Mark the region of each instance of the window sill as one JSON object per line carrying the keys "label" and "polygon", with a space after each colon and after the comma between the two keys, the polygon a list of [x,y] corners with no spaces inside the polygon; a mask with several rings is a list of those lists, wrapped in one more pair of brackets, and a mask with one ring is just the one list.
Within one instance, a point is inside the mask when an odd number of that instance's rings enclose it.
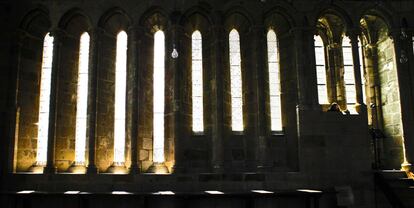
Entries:
{"label": "window sill", "polygon": [[282,130],[280,131],[271,131],[271,136],[273,136],[280,137],[285,135],[284,131]]}
{"label": "window sill", "polygon": [[244,135],[244,132],[242,131],[232,131],[232,134],[235,135]]}
{"label": "window sill", "polygon": [[192,136],[199,137],[205,136],[205,132],[192,132]]}

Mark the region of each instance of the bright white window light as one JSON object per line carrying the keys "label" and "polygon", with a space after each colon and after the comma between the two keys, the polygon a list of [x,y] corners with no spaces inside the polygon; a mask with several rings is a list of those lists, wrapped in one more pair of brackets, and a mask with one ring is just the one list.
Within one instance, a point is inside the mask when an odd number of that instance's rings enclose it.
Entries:
{"label": "bright white window light", "polygon": [[361,80],[362,96],[363,99],[362,100],[363,103],[366,103],[366,91],[365,93],[366,87],[366,79],[364,71],[364,65],[363,52],[361,44],[361,39],[359,39],[358,44],[359,55],[360,67]]}
{"label": "bright white window light", "polygon": [[263,190],[252,190],[252,192],[262,194],[273,194],[274,192]]}
{"label": "bright white window light", "polygon": [[270,106],[271,126],[271,131],[282,131],[282,119],[281,110],[280,85],[279,60],[277,44],[277,39],[276,34],[273,30],[269,30],[267,34],[268,61],[269,81]]}
{"label": "bright white window light", "polygon": [[112,191],[112,194],[115,195],[128,195],[133,194],[131,192],[121,191]]}
{"label": "bright white window light", "polygon": [[36,192],[33,190],[25,190],[17,192],[17,194],[30,194]]}
{"label": "bright white window light", "polygon": [[156,195],[175,195],[175,193],[171,191],[159,191],[152,194]]}
{"label": "bright white window light", "polygon": [[236,29],[232,29],[229,35],[229,46],[230,68],[231,104],[231,113],[232,131],[243,131],[243,110],[242,89],[242,85],[241,64],[240,45],[239,34]]}
{"label": "bright white window light", "polygon": [[298,189],[296,190],[300,192],[311,193],[321,193],[323,192],[319,190],[305,189]]}
{"label": "bright white window light", "polygon": [[205,191],[206,193],[214,195],[220,195],[224,194],[224,193],[220,191],[216,191],[214,190],[212,191]]}
{"label": "bright white window light", "polygon": [[158,163],[164,162],[164,103],[165,97],[164,93],[165,87],[165,68],[164,64],[165,60],[165,37],[163,31],[157,31],[154,35],[154,57],[153,92],[153,154],[153,162]]}
{"label": "bright white window light", "polygon": [[50,94],[51,88],[51,74],[52,70],[53,50],[53,42],[54,38],[47,33],[44,39],[43,48],[42,64],[41,69],[41,78],[40,89],[39,110],[37,139],[37,149],[36,164],[42,166],[46,165],[47,159],[47,149],[48,137],[49,115]]}
{"label": "bright white window light", "polygon": [[357,114],[355,107],[356,101],[356,87],[355,82],[354,69],[352,53],[352,48],[350,40],[347,36],[344,36],[344,37],[342,41],[343,61],[344,65],[344,74],[345,90],[346,96],[347,108],[351,114]]}
{"label": "bright white window light", "polygon": [[114,127],[114,163],[121,164],[125,162],[125,158],[124,154],[125,150],[125,117],[126,95],[126,73],[127,51],[127,36],[126,32],[122,31],[117,34],[116,55],[115,83],[115,104]]}
{"label": "bright white window light", "polygon": [[75,164],[84,165],[85,161],[86,135],[87,123],[87,112],[88,90],[88,74],[89,52],[89,46],[90,38],[87,32],[86,32],[81,35],[80,41],[79,60],[78,76],[77,93],[76,123],[75,148]]}
{"label": "bright white window light", "polygon": [[73,194],[78,194],[81,192],[79,191],[67,191],[63,193],[66,194],[70,194],[68,195]]}
{"label": "bright white window light", "polygon": [[204,131],[203,112],[203,78],[202,55],[202,37],[200,32],[197,29],[192,35],[192,124],[193,132],[197,132],[200,133]]}
{"label": "bright white window light", "polygon": [[318,96],[319,104],[328,104],[328,102],[327,81],[325,63],[325,51],[323,42],[320,36],[314,36],[315,46],[316,69],[317,78]]}

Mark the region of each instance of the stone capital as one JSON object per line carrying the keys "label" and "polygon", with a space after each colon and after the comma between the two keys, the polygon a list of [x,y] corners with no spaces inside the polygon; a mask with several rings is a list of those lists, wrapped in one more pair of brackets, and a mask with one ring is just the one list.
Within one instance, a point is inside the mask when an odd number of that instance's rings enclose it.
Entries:
{"label": "stone capital", "polygon": [[292,27],[289,31],[290,34],[294,35],[304,33],[310,34],[317,35],[317,31],[316,28],[308,27]]}
{"label": "stone capital", "polygon": [[223,25],[212,25],[209,30],[209,34],[210,32],[213,36],[218,37],[219,37],[223,36],[224,38],[225,30]]}
{"label": "stone capital", "polygon": [[96,36],[100,35],[104,33],[104,29],[100,27],[96,27],[90,30],[91,37],[92,36]]}
{"label": "stone capital", "polygon": [[[261,35],[267,33],[268,30],[262,25],[257,25],[253,26],[249,28],[250,30],[250,32],[254,33],[252,34],[257,34]],[[273,28],[269,28],[269,29],[273,29],[274,30]]]}
{"label": "stone capital", "polygon": [[328,45],[327,44],[327,48],[330,50],[336,50],[341,48],[341,45],[338,43],[332,43]]}
{"label": "stone capital", "polygon": [[54,38],[53,43],[55,45],[61,45],[62,43],[62,39],[67,36],[67,33],[63,30],[58,28],[53,30],[50,33],[50,35]]}
{"label": "stone capital", "polygon": [[355,40],[358,40],[358,38],[362,33],[360,29],[358,28],[351,28],[347,30],[345,34],[347,36],[350,38],[351,42]]}
{"label": "stone capital", "polygon": [[63,30],[59,28],[57,28],[53,29],[50,33],[50,35],[54,37],[56,39],[57,39],[67,36],[67,35],[66,31]]}

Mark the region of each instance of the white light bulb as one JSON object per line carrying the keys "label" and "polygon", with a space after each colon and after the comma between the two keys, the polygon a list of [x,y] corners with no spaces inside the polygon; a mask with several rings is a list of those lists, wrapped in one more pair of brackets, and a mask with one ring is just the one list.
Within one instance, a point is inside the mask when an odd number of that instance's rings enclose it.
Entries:
{"label": "white light bulb", "polygon": [[173,50],[171,54],[171,57],[175,59],[178,58],[178,52],[175,47],[174,49],[173,47]]}

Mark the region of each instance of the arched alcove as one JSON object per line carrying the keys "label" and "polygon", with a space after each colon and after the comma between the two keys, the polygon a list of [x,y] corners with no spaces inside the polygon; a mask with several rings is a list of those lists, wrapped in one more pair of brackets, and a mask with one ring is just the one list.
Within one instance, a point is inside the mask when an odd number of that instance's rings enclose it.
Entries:
{"label": "arched alcove", "polygon": [[[116,81],[120,75],[117,71],[117,53],[126,54],[127,47],[117,51],[118,41],[118,37],[121,32],[127,32],[131,25],[131,21],[128,15],[122,9],[116,8],[111,8],[100,19],[98,25],[102,30],[99,36],[99,54],[98,62],[99,70],[97,80],[97,106],[96,153],[96,162],[99,172],[122,173],[126,173],[126,167],[130,167],[130,147],[131,141],[129,128],[125,127],[129,125],[130,117],[130,107],[127,103],[129,102],[126,96],[130,85],[126,80],[126,77],[124,82],[120,81]],[[115,115],[116,111],[117,98],[116,89],[119,88],[119,84],[126,84],[125,92],[120,91],[117,93],[125,93],[125,100],[120,100],[117,102],[125,102],[125,104],[118,107],[125,112],[123,118],[119,114]],[[124,156],[125,160],[122,162],[115,162],[115,147],[119,149],[114,143],[116,137],[121,136],[122,144],[124,144]],[[121,135],[115,135],[115,119],[123,119],[123,129],[125,134]],[[124,55],[121,59],[127,63],[131,58]],[[127,67],[125,76],[129,76],[129,68]],[[129,40],[129,33],[126,38]]]}
{"label": "arched alcove", "polygon": [[365,65],[365,69],[368,76],[367,78],[368,86],[367,90],[368,102],[373,104],[374,108],[370,108],[368,116],[369,122],[372,128],[381,130],[385,137],[382,141],[382,147],[375,150],[380,152],[380,161],[385,168],[399,168],[404,160],[403,139],[403,130],[401,112],[400,96],[396,61],[395,56],[394,42],[389,35],[389,27],[382,17],[375,14],[368,13],[361,18],[360,23],[361,30],[363,31],[363,50]]}
{"label": "arched alcove", "polygon": [[[59,29],[61,29],[60,40],[60,56],[63,57],[57,65],[59,69],[57,75],[59,80],[57,88],[58,92],[56,109],[57,111],[55,147],[55,164],[59,172],[67,171],[69,167],[75,162],[76,134],[77,123],[76,120],[78,96],[78,81],[80,46],[81,35],[86,32],[91,32],[91,25],[89,20],[79,9],[73,9],[63,15],[59,24]],[[84,90],[89,91],[86,87]]]}
{"label": "arched alcove", "polygon": [[[273,144],[262,148],[259,152],[265,153],[262,159],[266,162],[265,166],[275,168],[285,168],[296,169],[298,162],[298,148],[297,144],[298,138],[297,136],[296,107],[298,93],[296,89],[297,83],[297,75],[294,71],[295,65],[294,59],[290,58],[295,56],[294,43],[294,37],[290,35],[294,22],[288,14],[284,13],[282,8],[275,8],[267,13],[264,19],[265,30],[262,37],[267,41],[263,48],[264,54],[263,59],[260,59],[259,62],[263,61],[267,64],[264,64],[262,75],[263,79],[259,83],[263,90],[263,95],[260,96],[259,105],[262,105],[265,110],[265,127],[266,143]],[[275,131],[271,129],[272,117],[271,106],[276,104],[271,104],[271,94],[270,90],[271,86],[275,80],[278,80],[279,86],[272,86],[280,89],[280,95],[281,127]],[[271,44],[268,36],[270,32],[274,32],[276,36],[276,41],[272,49]],[[277,75],[274,74],[275,71],[279,71]],[[273,52],[277,56],[271,55]],[[280,143],[281,139],[285,142]]]}
{"label": "arched alcove", "polygon": [[[183,136],[188,139],[184,142],[176,144],[178,148],[183,148],[182,157],[176,154],[176,160],[180,160],[190,172],[205,171],[209,169],[211,163],[210,156],[214,150],[212,148],[212,137],[213,119],[211,115],[214,111],[213,106],[214,98],[212,94],[214,84],[212,72],[211,61],[214,57],[214,52],[211,40],[212,36],[210,15],[209,11],[199,7],[195,7],[188,10],[183,16],[181,23],[184,29],[182,35],[179,39],[181,44],[181,57],[180,67],[186,70],[179,70],[180,76],[185,78],[180,84],[180,91],[184,100],[183,105],[183,117],[184,121],[182,127],[186,131],[183,131]],[[195,128],[194,123],[195,113],[199,113],[198,117],[202,122],[202,126]],[[194,93],[198,88],[203,94]],[[196,99],[200,102],[195,106]],[[196,161],[190,163],[191,160]],[[197,84],[197,89],[194,88]],[[201,105],[201,108],[196,107]]]}
{"label": "arched alcove", "polygon": [[27,14],[20,25],[23,32],[23,38],[19,40],[21,45],[19,56],[18,72],[17,89],[17,109],[15,135],[16,135],[14,157],[14,172],[20,172],[28,171],[31,166],[35,165],[38,143],[39,102],[40,88],[42,69],[42,60],[44,40],[49,32],[51,24],[47,12],[39,9],[35,9]]}
{"label": "arched alcove", "polygon": [[[140,51],[141,57],[139,60],[141,64],[141,87],[147,90],[142,90],[139,94],[140,101],[144,107],[140,109],[141,118],[139,118],[138,147],[140,152],[139,157],[139,161],[143,172],[161,173],[171,172],[175,162],[174,141],[174,126],[172,113],[173,107],[173,93],[174,89],[172,75],[172,63],[170,62],[171,56],[172,44],[169,19],[165,16],[165,11],[157,7],[149,9],[141,18],[140,21],[141,32],[143,40]],[[155,43],[155,35],[159,30],[164,36],[164,43],[158,43],[164,47],[164,56],[158,60],[164,60],[164,80],[158,80],[164,82],[164,105],[163,130],[163,148],[164,161],[160,163],[154,160],[154,138],[156,129],[154,129],[154,117],[156,113],[154,109],[157,100],[154,100],[154,87],[158,84],[155,78],[155,58],[156,54]],[[163,93],[158,91],[160,95]],[[161,73],[161,68],[159,72]]]}
{"label": "arched alcove", "polygon": [[252,66],[253,32],[249,29],[252,24],[252,20],[247,12],[240,8],[235,8],[225,13],[224,28],[224,32],[223,71],[222,75],[224,95],[223,96],[223,103],[224,127],[223,131],[224,135],[224,161],[225,166],[231,167],[236,170],[244,166],[255,169],[257,165],[252,163],[256,158],[256,154],[248,149],[256,147],[257,141],[252,139],[256,129],[253,123],[255,115],[251,112],[254,100],[247,96],[253,92],[254,81],[247,78],[254,76],[254,72]]}

